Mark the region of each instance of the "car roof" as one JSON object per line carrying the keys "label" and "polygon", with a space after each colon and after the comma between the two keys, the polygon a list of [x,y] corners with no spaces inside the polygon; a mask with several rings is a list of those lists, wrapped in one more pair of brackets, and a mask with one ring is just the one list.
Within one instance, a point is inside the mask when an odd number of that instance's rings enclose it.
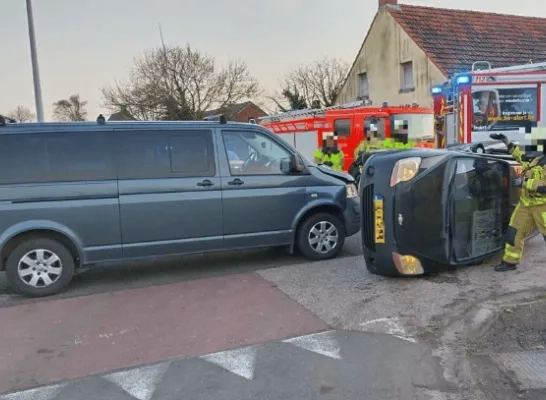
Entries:
{"label": "car roof", "polygon": [[162,131],[186,129],[202,129],[225,128],[249,129],[259,127],[258,129],[268,131],[264,128],[256,124],[233,122],[228,122],[224,124],[216,121],[118,121],[114,122],[106,122],[102,124],[95,122],[58,122],[36,123],[9,123],[5,125],[0,125],[0,134],[37,133],[66,132],[131,131],[162,130]]}

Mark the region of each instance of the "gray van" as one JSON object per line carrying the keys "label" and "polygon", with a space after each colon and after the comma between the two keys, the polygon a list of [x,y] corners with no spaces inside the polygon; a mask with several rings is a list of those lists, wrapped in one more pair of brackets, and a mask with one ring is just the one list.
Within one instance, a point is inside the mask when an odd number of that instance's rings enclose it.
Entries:
{"label": "gray van", "polygon": [[115,260],[286,245],[313,260],[329,259],[339,255],[346,237],[356,234],[360,228],[360,204],[353,177],[327,167],[314,165],[278,136],[258,125],[212,121],[184,122],[104,122],[100,115],[98,122],[26,124],[0,123],[0,270],[5,270],[9,281],[18,292],[28,296],[48,296],[62,291],[71,282],[75,268]]}

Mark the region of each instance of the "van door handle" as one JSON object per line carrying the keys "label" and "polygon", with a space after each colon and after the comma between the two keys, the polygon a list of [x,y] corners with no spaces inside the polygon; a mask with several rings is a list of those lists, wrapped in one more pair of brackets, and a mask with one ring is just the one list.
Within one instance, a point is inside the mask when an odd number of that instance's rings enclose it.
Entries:
{"label": "van door handle", "polygon": [[243,181],[238,178],[237,178],[232,181],[228,182],[228,185],[237,186],[243,185],[244,183]]}
{"label": "van door handle", "polygon": [[209,187],[215,185],[209,180],[207,179],[201,182],[197,183],[197,186],[205,187]]}

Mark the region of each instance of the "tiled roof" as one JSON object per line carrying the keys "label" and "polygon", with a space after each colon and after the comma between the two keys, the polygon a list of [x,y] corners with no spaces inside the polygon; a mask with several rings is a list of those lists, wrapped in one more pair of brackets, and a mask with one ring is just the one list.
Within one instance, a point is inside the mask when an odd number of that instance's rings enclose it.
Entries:
{"label": "tiled roof", "polygon": [[473,63],[477,61],[489,61],[493,68],[529,63],[530,59],[534,62],[546,61],[546,18],[527,17],[483,12],[437,8],[400,4],[396,6],[387,6],[389,12],[414,41],[420,46],[445,75],[470,70]]}
{"label": "tiled roof", "polygon": [[235,104],[228,105],[222,108],[206,111],[204,114],[205,117],[220,114],[225,114],[228,119],[234,118],[236,116],[244,109],[249,105],[253,103],[247,100],[247,102]]}

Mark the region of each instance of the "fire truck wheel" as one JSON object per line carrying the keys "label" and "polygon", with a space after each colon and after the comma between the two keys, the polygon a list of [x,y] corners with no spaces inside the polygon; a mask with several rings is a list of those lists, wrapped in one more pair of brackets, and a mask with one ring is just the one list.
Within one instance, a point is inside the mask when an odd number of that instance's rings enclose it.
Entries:
{"label": "fire truck wheel", "polygon": [[323,260],[335,258],[342,250],[345,240],[345,229],[342,222],[336,216],[326,213],[320,213],[312,215],[304,220],[299,227],[296,239],[297,249],[307,258],[313,260]]}

